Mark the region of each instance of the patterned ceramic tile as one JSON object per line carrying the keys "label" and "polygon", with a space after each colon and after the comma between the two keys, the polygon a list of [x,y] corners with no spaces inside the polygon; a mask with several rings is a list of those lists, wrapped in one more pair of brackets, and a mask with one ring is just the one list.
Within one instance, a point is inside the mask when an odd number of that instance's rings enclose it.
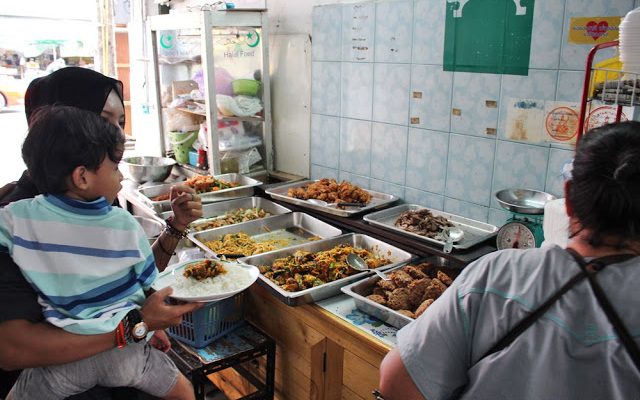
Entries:
{"label": "patterned ceramic tile", "polygon": [[[410,126],[420,128],[444,131],[449,131],[450,127],[451,99],[453,74],[454,73],[443,71],[441,66],[413,65],[411,81]],[[413,118],[419,118],[415,122]]]}
{"label": "patterned ceramic tile", "polygon": [[468,218],[478,221],[483,222],[487,222],[489,209],[488,207],[482,206],[448,197],[445,197],[444,206],[444,211],[449,213]]}
{"label": "patterned ceramic tile", "polygon": [[338,170],[317,165],[313,164],[311,166],[311,179],[315,179],[330,178],[338,179]]}
{"label": "patterned ceramic tile", "polygon": [[341,119],[340,149],[340,166],[341,170],[364,176],[370,176],[371,147],[371,121],[365,121],[346,119]]}
{"label": "patterned ceramic tile", "polygon": [[448,133],[412,128],[409,133],[407,163],[406,182],[406,186],[440,194],[444,194],[446,173],[449,138]]}
{"label": "patterned ceramic tile", "polygon": [[446,196],[488,206],[490,201],[491,187],[496,141],[492,139],[453,134],[450,138],[445,192]]}
{"label": "patterned ceramic tile", "polygon": [[[544,190],[545,184],[545,178],[549,156],[549,149],[537,146],[498,140],[495,158],[496,159],[492,190],[492,194],[500,190],[510,188],[524,188],[538,190]],[[493,208],[499,209],[501,208],[493,196],[491,198]]]}
{"label": "patterned ceramic tile", "polygon": [[565,0],[537,1],[534,6],[534,12],[531,44],[530,63],[529,68],[540,68],[557,69],[559,64],[560,52],[560,48],[559,44],[562,40],[562,30]]}
{"label": "patterned ceramic tile", "polygon": [[374,64],[374,71],[373,104],[373,120],[383,122],[401,125],[408,125],[409,102],[410,78],[411,69],[409,65],[395,64]]}
{"label": "patterned ceramic tile", "polygon": [[342,117],[370,120],[372,113],[373,63],[342,63],[342,92],[341,96],[342,106]]}
{"label": "patterned ceramic tile", "polygon": [[375,16],[375,5],[372,3],[356,3],[343,6],[342,23],[342,60],[349,62],[370,62],[374,60]]}
{"label": "patterned ceramic tile", "polygon": [[370,189],[376,191],[387,194],[391,194],[396,196],[400,199],[404,199],[405,195],[405,187],[388,182],[375,179],[371,179],[370,184]]}
{"label": "patterned ceramic tile", "polygon": [[311,120],[311,163],[338,169],[339,153],[340,118],[336,117],[313,114]]}
{"label": "patterned ceramic tile", "polygon": [[371,177],[382,180],[402,185],[405,183],[405,171],[407,168],[407,151],[408,129],[406,126],[402,126],[377,123],[373,123],[372,127],[371,160]]}
{"label": "patterned ceramic tile", "polygon": [[412,62],[418,64],[443,64],[444,40],[444,35],[446,11],[446,2],[439,0],[416,0],[414,8],[413,37],[413,41]]}
{"label": "patterned ceramic tile", "polygon": [[420,190],[407,187],[405,190],[405,195],[404,202],[408,204],[416,204],[433,209],[442,211],[444,207],[444,196]]}
{"label": "patterned ceramic tile", "polygon": [[566,71],[560,70],[558,73],[558,82],[557,87],[556,100],[561,101],[574,102],[579,103],[581,100],[581,94],[584,77],[584,71]]}
{"label": "patterned ceramic tile", "polygon": [[498,210],[493,208],[489,209],[488,223],[495,226],[500,227],[505,224],[512,215],[511,213],[503,209]]}
{"label": "patterned ceramic tile", "polygon": [[341,78],[341,64],[336,62],[312,62],[312,113],[340,116],[340,104],[341,94],[340,90]]}
{"label": "patterned ceramic tile", "polygon": [[313,61],[341,61],[342,21],[342,6],[336,5],[327,5],[325,6],[317,6],[313,8],[312,15],[312,35],[313,39],[312,54]]}
{"label": "patterned ceramic tile", "polygon": [[356,185],[360,186],[360,187],[365,189],[369,189],[370,185],[370,178],[363,176],[349,173],[344,171],[340,171],[339,176],[340,181],[344,180]]}
{"label": "patterned ceramic tile", "polygon": [[[564,26],[565,38],[569,29],[569,25],[571,17],[600,16],[623,16],[634,7],[634,0],[617,0],[613,1],[599,0],[566,0]],[[561,54],[560,69],[566,69],[583,71],[587,55],[589,51],[593,46],[589,44],[579,45],[568,43],[566,39],[561,42]],[[595,60],[596,63],[600,61],[614,56],[614,49],[605,49],[597,53]]]}
{"label": "patterned ceramic tile", "polygon": [[[498,109],[500,94],[501,76],[494,74],[482,74],[462,72],[455,72],[453,79],[453,92],[451,126],[452,132],[487,137],[487,128],[497,129],[498,119]],[[459,110],[461,114],[457,115],[455,110]]]}
{"label": "patterned ceramic tile", "polygon": [[[551,100],[555,99],[558,71],[556,70],[539,70],[529,69],[529,76],[503,75],[502,79],[499,122],[498,129],[498,138],[507,139],[507,126],[508,110],[512,105],[511,100],[516,99]],[[543,120],[540,120],[541,128]]]}
{"label": "patterned ceramic tile", "polygon": [[557,197],[564,197],[564,179],[562,175],[562,169],[566,163],[572,161],[574,153],[573,151],[557,149],[550,149],[548,165],[546,177],[545,192],[552,194]]}
{"label": "patterned ceramic tile", "polygon": [[375,62],[381,62],[406,63],[411,63],[412,34],[413,20],[413,0],[403,0],[392,2],[381,2],[376,4]]}

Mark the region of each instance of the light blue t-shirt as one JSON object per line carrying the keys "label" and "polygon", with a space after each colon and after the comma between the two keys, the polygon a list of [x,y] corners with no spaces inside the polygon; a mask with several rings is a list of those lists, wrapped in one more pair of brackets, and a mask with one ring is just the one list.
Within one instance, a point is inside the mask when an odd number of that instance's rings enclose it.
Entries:
{"label": "light blue t-shirt", "polygon": [[[448,399],[460,390],[464,390],[460,399],[497,400],[503,399],[582,400],[640,399],[640,375],[597,301],[587,281],[581,281],[555,303],[544,316],[531,326],[508,347],[477,362],[483,355],[516,325],[580,271],[580,267],[566,250],[554,245],[540,249],[499,251],[488,255],[469,265],[446,292],[419,318],[398,332],[398,348],[403,363],[426,400]],[[640,285],[640,256],[622,263],[608,266],[596,276],[636,343],[640,341],[640,301],[637,296]]]}

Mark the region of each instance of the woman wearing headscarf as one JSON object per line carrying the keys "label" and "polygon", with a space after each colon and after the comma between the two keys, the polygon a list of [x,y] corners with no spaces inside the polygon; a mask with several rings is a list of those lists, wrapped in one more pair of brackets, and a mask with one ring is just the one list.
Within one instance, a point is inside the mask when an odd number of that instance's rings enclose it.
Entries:
{"label": "woman wearing headscarf", "polygon": [[[59,364],[83,359],[114,347],[116,343],[115,333],[98,335],[74,335],[45,323],[34,291],[24,279],[16,265],[6,253],[0,253],[0,339],[0,368],[8,370]],[[97,113],[116,126],[123,128],[125,121],[122,82],[84,68],[69,67],[57,71],[45,77],[35,79],[29,86],[25,95],[25,111],[28,121],[37,109],[43,106],[57,104],[73,106]],[[152,246],[156,264],[161,271],[166,267],[171,256],[189,223],[202,216],[202,205],[194,190],[186,185],[177,185],[171,188],[171,205],[174,215],[169,228],[163,232]],[[140,311],[150,330],[164,329],[180,323],[183,314],[198,308],[197,303],[169,306],[164,301],[172,290],[167,288],[150,295]],[[25,171],[19,180],[0,189],[0,206],[10,202],[35,196],[40,193]],[[8,390],[13,382],[6,374],[2,374],[0,389]]]}
{"label": "woman wearing headscarf", "polygon": [[566,248],[550,245],[528,250],[511,249],[494,252],[469,265],[447,290],[421,316],[398,332],[398,346],[383,359],[380,370],[380,391],[386,400],[447,399],[636,399],[640,393],[640,316],[636,291],[640,283],[640,143],[640,122],[631,121],[600,127],[586,133],[577,145],[571,179],[565,183],[566,210],[570,221],[569,230],[570,240]]}

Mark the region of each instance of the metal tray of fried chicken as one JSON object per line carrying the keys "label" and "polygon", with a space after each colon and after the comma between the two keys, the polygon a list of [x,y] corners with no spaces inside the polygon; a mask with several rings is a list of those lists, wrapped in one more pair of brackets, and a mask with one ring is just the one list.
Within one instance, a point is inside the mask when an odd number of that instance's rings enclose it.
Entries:
{"label": "metal tray of fried chicken", "polygon": [[[262,219],[254,220],[188,234],[188,238],[207,253],[215,257],[238,258],[298,245],[340,235],[343,231],[331,225],[309,215],[299,212],[294,212]],[[211,242],[215,242],[216,246],[212,247]],[[251,240],[255,245],[247,243]]]}
{"label": "metal tray of fried chicken", "polygon": [[[289,213],[292,211],[263,197],[250,197],[213,203],[203,204],[202,208],[203,216],[190,224],[189,228],[193,231],[201,231],[213,228],[231,225],[257,219],[266,218]],[[160,218],[164,220],[173,215],[173,211],[166,211],[159,214]]]}
{"label": "metal tray of fried chicken", "polygon": [[[350,233],[344,235],[258,255],[241,258],[237,261],[258,267],[261,271],[258,281],[270,291],[276,298],[290,306],[295,306],[319,301],[339,294],[341,287],[363,278],[372,272],[367,271],[359,272],[348,267],[344,261],[348,253],[355,252],[360,254],[370,266],[380,264],[376,269],[385,270],[410,261],[413,258],[411,254],[377,239],[361,234]],[[310,268],[298,279],[303,280],[307,277],[314,278],[321,275],[317,268],[333,268],[336,279],[323,282],[313,281],[311,287],[296,291],[288,291],[264,275],[273,268],[274,262],[290,257],[290,259],[301,264],[315,254],[332,250],[338,246],[344,246],[335,254],[340,254],[339,261],[326,260],[321,264],[314,264],[315,268]],[[289,266],[283,267],[280,271],[289,270]],[[364,255],[365,249],[371,256]],[[286,282],[281,285],[286,287]]]}
{"label": "metal tray of fried chicken", "polygon": [[391,194],[387,194],[362,188],[366,192],[371,196],[371,200],[362,206],[339,206],[338,204],[329,202],[326,206],[311,203],[307,200],[290,196],[288,193],[290,189],[295,189],[304,188],[313,183],[319,182],[322,180],[306,180],[273,187],[264,191],[274,199],[280,200],[306,208],[334,215],[345,217],[349,217],[378,209],[383,208],[393,203],[400,198]]}
{"label": "metal tray of fried chicken", "polygon": [[343,287],[342,292],[353,298],[358,309],[365,313],[375,317],[399,329],[411,322],[420,315],[444,292],[462,269],[453,266],[445,257],[434,256],[425,258],[419,261],[404,265],[385,271],[385,274],[392,280],[386,281],[375,275]]}
{"label": "metal tray of fried chicken", "polygon": [[362,220],[374,225],[433,244],[444,246],[445,240],[440,232],[435,233],[435,237],[429,237],[403,229],[395,224],[399,217],[405,212],[413,212],[425,210],[429,211],[434,217],[442,217],[449,221],[452,225],[461,229],[464,233],[462,240],[453,244],[453,248],[458,249],[467,249],[488,239],[496,235],[499,228],[493,225],[456,215],[413,204],[403,204],[394,207],[365,215]]}
{"label": "metal tray of fried chicken", "polygon": [[[235,199],[253,196],[255,187],[261,185],[262,182],[246,176],[236,173],[229,173],[227,174],[217,175],[213,176],[214,179],[222,181],[236,185],[237,186],[197,194],[204,203],[209,203]],[[178,182],[170,183],[138,188],[135,191],[139,198],[153,209],[157,213],[161,213],[170,210],[170,200],[152,200],[159,196],[168,194],[172,186],[178,184]]]}

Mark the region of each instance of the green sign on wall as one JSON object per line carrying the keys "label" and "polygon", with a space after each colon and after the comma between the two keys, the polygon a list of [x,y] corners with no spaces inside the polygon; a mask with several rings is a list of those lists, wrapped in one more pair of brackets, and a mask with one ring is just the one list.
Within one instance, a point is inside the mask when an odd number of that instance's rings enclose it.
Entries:
{"label": "green sign on wall", "polygon": [[447,0],[444,45],[444,70],[485,73],[528,75],[534,7],[535,0]]}

